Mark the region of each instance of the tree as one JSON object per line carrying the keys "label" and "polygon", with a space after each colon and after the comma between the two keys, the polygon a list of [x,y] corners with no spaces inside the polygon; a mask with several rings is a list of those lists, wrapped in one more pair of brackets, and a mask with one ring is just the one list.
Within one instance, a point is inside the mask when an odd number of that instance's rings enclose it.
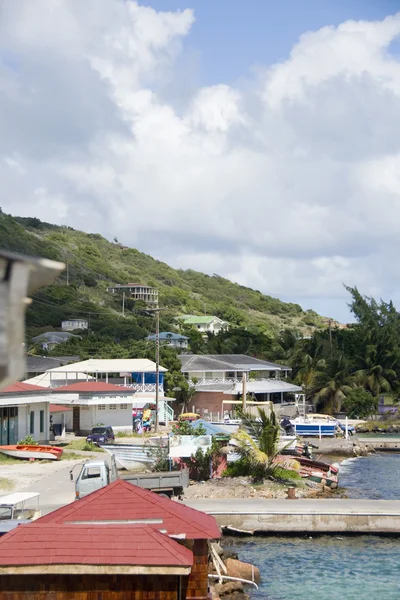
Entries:
{"label": "tree", "polygon": [[349,392],[343,403],[349,418],[365,418],[375,413],[377,409],[377,399],[369,392],[361,388],[355,388]]}
{"label": "tree", "polygon": [[343,355],[339,355],[331,360],[321,361],[319,370],[315,372],[314,380],[311,392],[311,396],[318,411],[322,411],[330,413],[340,411],[342,403],[350,391],[354,387],[354,383],[349,373],[346,360]]}
{"label": "tree", "polygon": [[374,396],[376,397],[382,392],[388,392],[392,391],[392,384],[396,378],[396,372],[392,369],[386,368],[380,364],[377,348],[372,345],[367,346],[365,356],[360,358],[362,368],[358,369],[354,374],[355,380]]}
{"label": "tree", "polygon": [[257,407],[259,419],[255,420],[250,414],[244,412],[241,409],[237,410],[237,414],[242,421],[242,425],[238,432],[232,437],[238,442],[237,451],[245,462],[248,464],[250,474],[254,481],[262,481],[272,475],[277,466],[273,463],[278,453],[278,442],[280,434],[280,426],[276,419],[276,416],[272,408],[269,417],[266,413],[264,409]]}

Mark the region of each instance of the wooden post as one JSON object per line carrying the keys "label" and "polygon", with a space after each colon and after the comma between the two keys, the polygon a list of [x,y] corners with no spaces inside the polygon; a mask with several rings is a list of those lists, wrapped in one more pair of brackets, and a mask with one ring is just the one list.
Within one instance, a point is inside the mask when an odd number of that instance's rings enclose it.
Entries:
{"label": "wooden post", "polygon": [[247,410],[247,401],[246,403],[247,397],[246,399],[247,393],[246,379],[246,374],[247,373],[243,372],[242,377],[242,397],[243,395],[242,404],[243,412],[246,412]]}

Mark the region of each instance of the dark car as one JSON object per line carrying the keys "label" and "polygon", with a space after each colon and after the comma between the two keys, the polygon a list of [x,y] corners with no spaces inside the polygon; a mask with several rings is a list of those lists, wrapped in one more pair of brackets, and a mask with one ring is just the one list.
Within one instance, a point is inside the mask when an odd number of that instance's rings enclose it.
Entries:
{"label": "dark car", "polygon": [[92,429],[91,434],[87,435],[86,441],[94,444],[100,446],[98,445],[109,443],[115,441],[115,436],[113,430],[111,426],[98,426],[93,428]]}

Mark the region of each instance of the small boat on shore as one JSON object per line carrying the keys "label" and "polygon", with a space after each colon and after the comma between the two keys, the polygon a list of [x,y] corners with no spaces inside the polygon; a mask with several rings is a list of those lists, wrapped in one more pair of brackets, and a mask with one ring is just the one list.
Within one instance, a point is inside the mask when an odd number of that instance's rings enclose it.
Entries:
{"label": "small boat on shore", "polygon": [[18,444],[14,445],[0,446],[0,451],[1,453],[14,458],[25,459],[54,460],[59,460],[63,453],[63,449],[59,447],[48,445],[32,445]]}
{"label": "small boat on shore", "polygon": [[130,471],[135,470],[148,470],[155,464],[156,460],[157,446],[134,445],[124,444],[105,444],[100,447],[116,459],[120,466]]}
{"label": "small boat on shore", "polygon": [[333,465],[319,461],[310,459],[303,456],[304,457],[296,457],[296,459],[300,464],[300,468],[299,473],[303,478],[334,488],[338,486],[339,479],[338,475],[339,469]]}

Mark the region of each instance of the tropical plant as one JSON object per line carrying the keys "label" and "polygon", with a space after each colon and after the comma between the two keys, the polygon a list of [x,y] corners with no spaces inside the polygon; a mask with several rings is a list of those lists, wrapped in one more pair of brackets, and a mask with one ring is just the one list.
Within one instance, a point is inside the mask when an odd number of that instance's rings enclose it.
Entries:
{"label": "tropical plant", "polygon": [[237,451],[241,458],[249,465],[249,473],[254,481],[262,481],[271,476],[276,468],[274,460],[278,454],[278,442],[280,434],[280,426],[277,420],[272,405],[269,416],[264,409],[257,407],[258,413],[258,420],[248,413],[241,410],[237,411],[238,416],[242,419],[242,425],[238,432],[232,437],[238,442]]}
{"label": "tropical plant", "polygon": [[350,391],[345,399],[343,404],[349,418],[358,418],[363,419],[375,413],[377,408],[377,399],[369,392],[361,388],[357,388]]}
{"label": "tropical plant", "polygon": [[38,445],[38,441],[33,438],[33,436],[29,435],[28,435],[17,443],[19,444],[17,445]]}
{"label": "tropical plant", "polygon": [[347,395],[354,386],[354,382],[349,372],[346,360],[342,354],[337,357],[321,362],[319,369],[315,373],[311,395],[317,411],[322,411],[331,414],[334,412],[339,412],[342,404]]}
{"label": "tropical plant", "polygon": [[374,396],[376,397],[383,392],[392,392],[392,385],[396,378],[396,372],[391,368],[387,368],[381,364],[378,354],[377,348],[372,345],[367,346],[365,356],[359,359],[363,367],[354,372],[354,376],[355,380]]}

